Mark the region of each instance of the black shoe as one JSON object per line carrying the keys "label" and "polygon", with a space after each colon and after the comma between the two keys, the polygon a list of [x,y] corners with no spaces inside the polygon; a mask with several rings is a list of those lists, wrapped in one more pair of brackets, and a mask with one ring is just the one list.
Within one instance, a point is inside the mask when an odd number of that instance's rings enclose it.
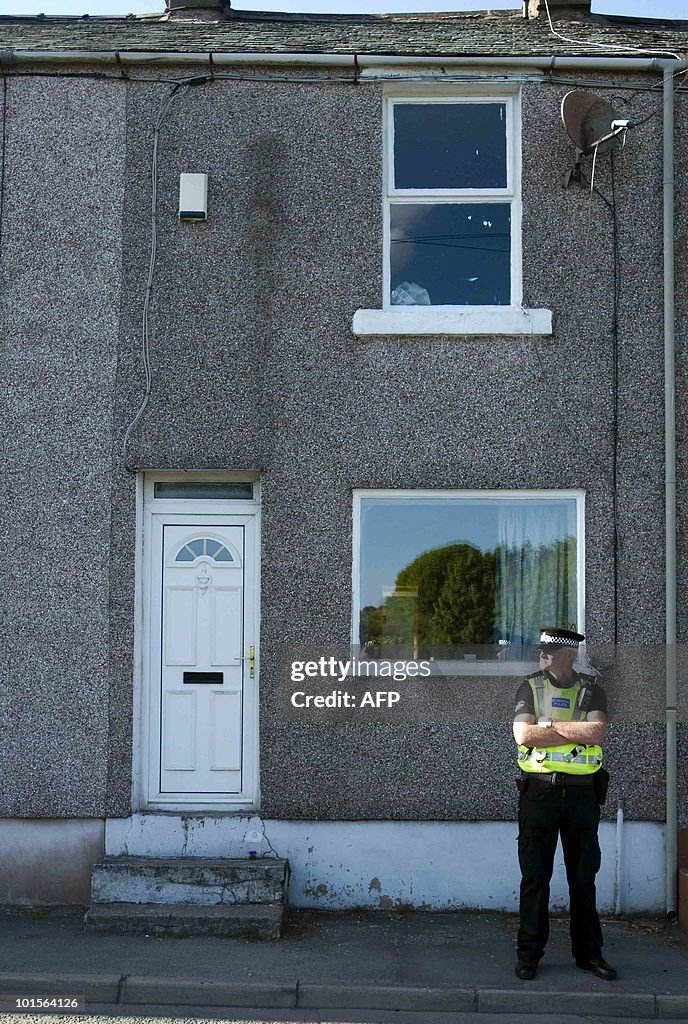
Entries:
{"label": "black shoe", "polygon": [[591,971],[597,977],[607,981],[611,981],[617,979],[617,971],[600,956],[598,957],[592,957],[587,960],[576,960],[576,965],[581,969]]}
{"label": "black shoe", "polygon": [[518,978],[522,980],[531,980],[535,978],[537,965],[519,960],[515,968],[515,973]]}

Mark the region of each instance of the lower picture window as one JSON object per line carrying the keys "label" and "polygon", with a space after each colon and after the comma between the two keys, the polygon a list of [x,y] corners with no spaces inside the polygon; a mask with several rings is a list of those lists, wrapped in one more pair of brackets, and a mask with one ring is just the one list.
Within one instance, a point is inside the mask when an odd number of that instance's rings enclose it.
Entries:
{"label": "lower picture window", "polygon": [[537,660],[539,629],[544,625],[582,629],[583,492],[573,491],[355,491],[355,551],[354,638],[366,656],[430,657],[476,661]]}

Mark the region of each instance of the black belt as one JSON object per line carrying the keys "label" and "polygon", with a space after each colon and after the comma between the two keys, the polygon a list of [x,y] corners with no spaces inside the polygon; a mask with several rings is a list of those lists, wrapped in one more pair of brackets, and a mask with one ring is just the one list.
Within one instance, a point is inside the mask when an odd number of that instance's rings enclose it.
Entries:
{"label": "black belt", "polygon": [[576,775],[559,772],[552,773],[523,773],[523,778],[529,779],[529,782],[536,782],[551,786],[594,786],[593,775]]}

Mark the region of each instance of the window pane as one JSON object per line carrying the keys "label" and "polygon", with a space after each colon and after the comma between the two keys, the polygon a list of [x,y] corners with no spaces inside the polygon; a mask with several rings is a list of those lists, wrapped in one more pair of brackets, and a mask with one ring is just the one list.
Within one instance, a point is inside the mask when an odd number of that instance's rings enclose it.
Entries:
{"label": "window pane", "polygon": [[509,203],[423,204],[392,204],[390,209],[391,257],[391,305],[508,305],[510,301],[510,207]]}
{"label": "window pane", "polygon": [[156,481],[154,485],[154,498],[161,498],[226,499],[240,499],[253,500],[253,485],[249,482],[230,482]]}
{"label": "window pane", "polygon": [[576,501],[572,498],[451,497],[363,498],[361,502],[360,587],[360,642],[383,651],[385,647],[402,645],[411,656],[443,655],[440,647],[460,645],[465,652],[473,650],[482,658],[535,659],[541,625],[577,626],[577,570]]}
{"label": "window pane", "polygon": [[507,184],[506,159],[506,103],[450,104],[415,103],[394,105],[394,171],[396,188],[452,188],[505,188]]}
{"label": "window pane", "polygon": [[231,562],[233,559],[227,548],[222,545],[218,542],[209,538],[199,538],[185,544],[180,550],[174,560],[178,562],[187,561],[194,561],[197,556],[204,555],[212,556],[217,561]]}

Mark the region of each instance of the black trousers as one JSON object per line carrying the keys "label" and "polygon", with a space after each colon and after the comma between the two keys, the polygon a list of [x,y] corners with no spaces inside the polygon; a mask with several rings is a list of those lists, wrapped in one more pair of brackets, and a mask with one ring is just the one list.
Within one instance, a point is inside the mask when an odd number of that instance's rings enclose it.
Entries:
{"label": "black trousers", "polygon": [[595,877],[599,869],[601,859],[597,833],[600,815],[599,806],[593,786],[556,786],[528,778],[525,791],[520,795],[518,851],[522,878],[520,889],[520,927],[517,939],[518,959],[535,964],[542,958],[549,933],[549,905],[550,885],[558,834],[561,838],[570,896],[570,936],[573,958],[583,960],[601,955],[603,939],[596,904]]}

